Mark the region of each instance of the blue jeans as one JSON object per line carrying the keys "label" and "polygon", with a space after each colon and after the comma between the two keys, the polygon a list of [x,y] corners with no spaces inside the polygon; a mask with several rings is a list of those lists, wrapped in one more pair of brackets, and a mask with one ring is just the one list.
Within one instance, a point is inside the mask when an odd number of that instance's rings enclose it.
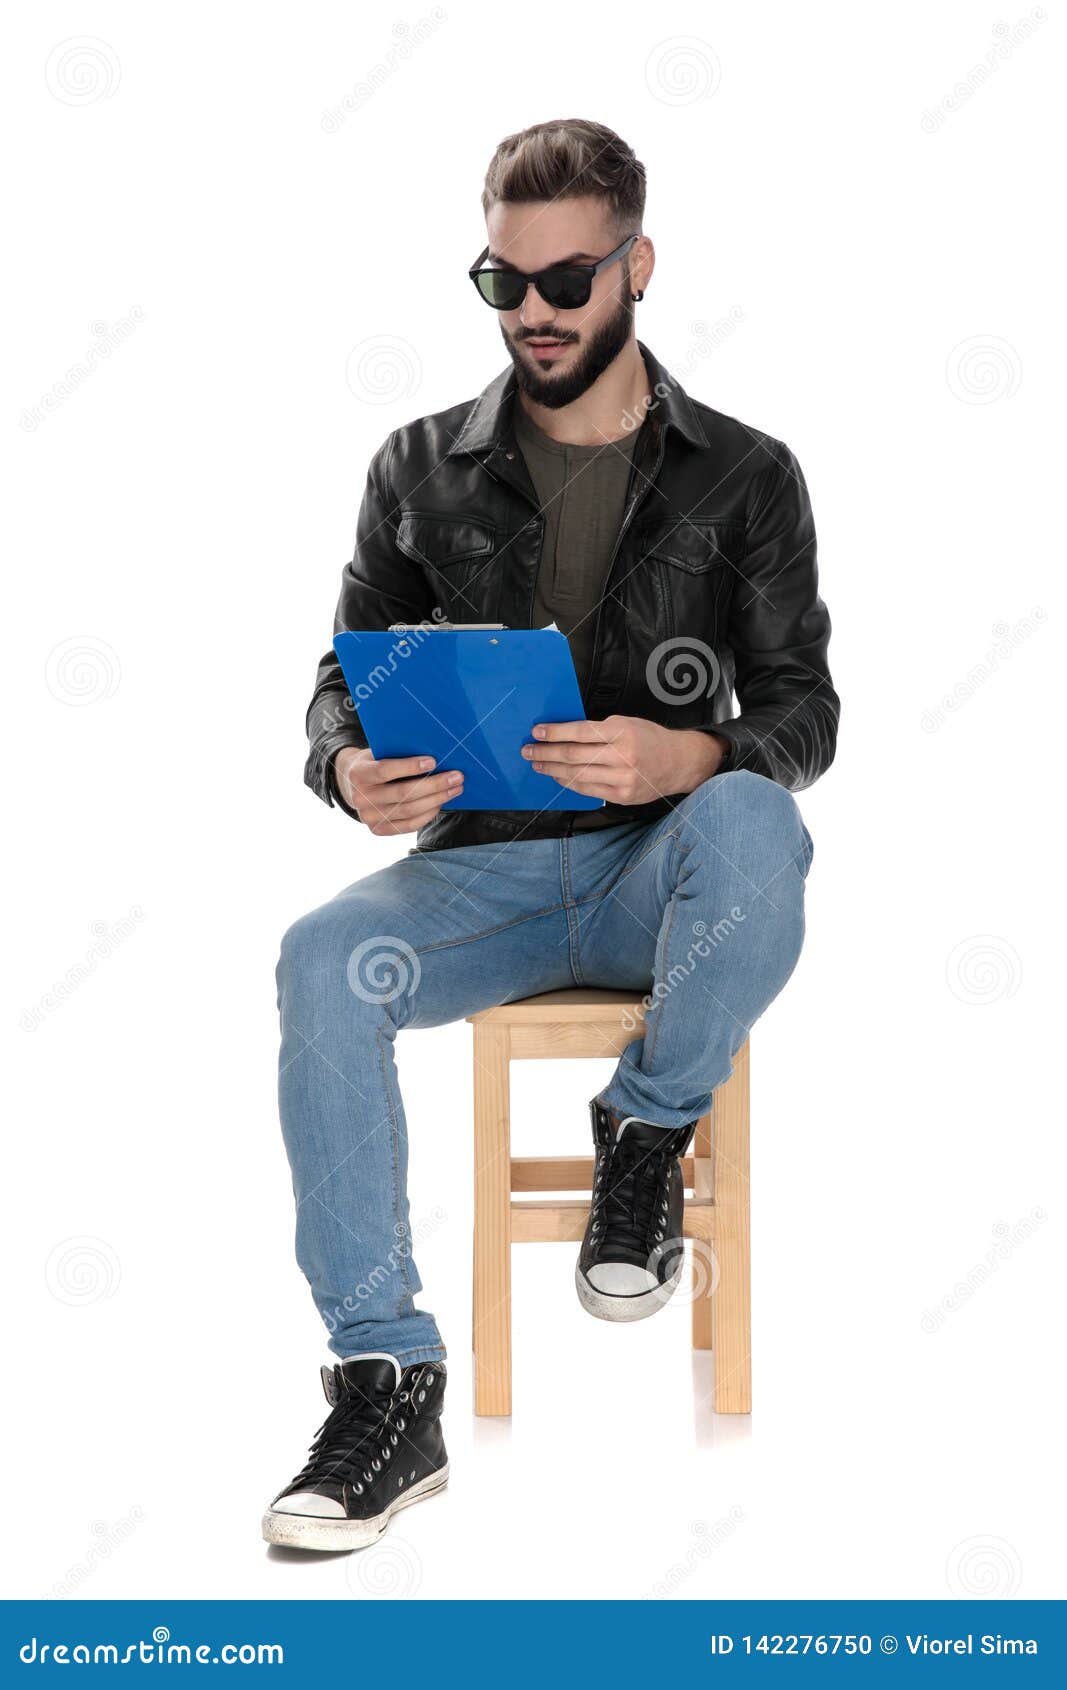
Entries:
{"label": "blue jeans", "polygon": [[406,1188],[407,1132],[393,1053],[398,1029],[435,1027],[510,1000],[578,985],[625,989],[648,995],[643,1033],[629,1043],[600,1099],[607,1107],[669,1128],[704,1114],[752,1025],[782,989],[799,958],[804,932],[804,886],[814,847],[791,793],[763,776],[738,770],[717,775],[686,796],[670,814],[651,824],[631,823],[561,838],[417,851],[364,878],[295,923],[283,937],[278,972],[281,1023],[280,1112],[297,1205],[297,1254],[337,1357],[388,1351],[405,1365],[443,1358],[444,1346],[432,1315],[413,1306],[422,1285],[415,1268]]}

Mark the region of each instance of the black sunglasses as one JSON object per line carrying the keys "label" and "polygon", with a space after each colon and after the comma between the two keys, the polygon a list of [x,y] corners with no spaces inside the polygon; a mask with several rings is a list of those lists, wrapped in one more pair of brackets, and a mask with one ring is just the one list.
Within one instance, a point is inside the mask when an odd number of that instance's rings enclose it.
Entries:
{"label": "black sunglasses", "polygon": [[469,273],[481,297],[495,310],[516,310],[523,304],[529,285],[533,284],[543,299],[552,307],[563,310],[580,308],[589,302],[595,276],[625,255],[638,237],[635,233],[595,265],[568,264],[551,266],[538,273],[527,275],[516,270],[482,267],[490,248],[485,249]]}

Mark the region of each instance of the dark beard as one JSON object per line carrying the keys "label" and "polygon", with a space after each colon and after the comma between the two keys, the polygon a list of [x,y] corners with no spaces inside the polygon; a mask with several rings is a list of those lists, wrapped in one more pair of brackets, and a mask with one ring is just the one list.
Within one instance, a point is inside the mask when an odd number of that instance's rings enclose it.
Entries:
{"label": "dark beard", "polygon": [[572,403],[584,394],[617,358],[630,338],[634,317],[633,301],[626,298],[620,301],[618,311],[597,330],[578,357],[572,369],[558,377],[544,376],[524,363],[512,341],[501,325],[502,334],[515,370],[518,388],[535,403],[550,409],[560,409]]}

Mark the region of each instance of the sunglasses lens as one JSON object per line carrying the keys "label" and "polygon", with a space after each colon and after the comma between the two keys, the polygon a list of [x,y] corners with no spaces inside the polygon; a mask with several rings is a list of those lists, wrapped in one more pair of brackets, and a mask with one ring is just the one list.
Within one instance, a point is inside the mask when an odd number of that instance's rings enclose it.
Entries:
{"label": "sunglasses lens", "polygon": [[591,296],[591,277],[580,270],[562,268],[545,272],[537,283],[539,291],[548,303],[557,309],[567,310],[579,308],[587,304]]}
{"label": "sunglasses lens", "polygon": [[512,310],[521,306],[526,293],[526,282],[506,270],[480,270],[475,277],[479,291],[488,304],[498,310]]}

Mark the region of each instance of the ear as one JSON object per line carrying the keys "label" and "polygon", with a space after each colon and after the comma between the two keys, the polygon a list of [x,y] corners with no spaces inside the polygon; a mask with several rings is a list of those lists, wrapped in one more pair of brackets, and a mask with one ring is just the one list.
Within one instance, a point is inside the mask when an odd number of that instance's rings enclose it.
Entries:
{"label": "ear", "polygon": [[635,296],[642,297],[647,288],[653,272],[655,263],[655,252],[653,243],[649,237],[642,234],[635,243],[629,255],[629,265],[632,290]]}

